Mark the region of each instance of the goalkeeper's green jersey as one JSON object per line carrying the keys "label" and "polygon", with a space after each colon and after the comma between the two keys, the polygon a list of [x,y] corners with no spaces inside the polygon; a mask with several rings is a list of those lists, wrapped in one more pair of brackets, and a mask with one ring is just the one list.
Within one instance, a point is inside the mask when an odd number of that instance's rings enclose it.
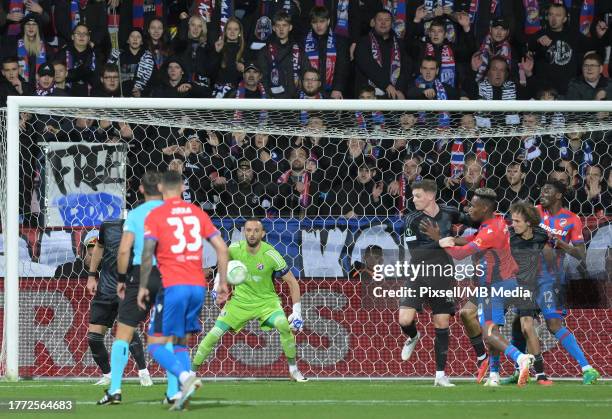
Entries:
{"label": "goalkeeper's green jersey", "polygon": [[247,280],[235,287],[232,298],[243,303],[252,304],[257,304],[266,301],[279,299],[274,287],[273,278],[282,276],[288,272],[289,268],[285,260],[275,248],[269,244],[263,241],[260,242],[260,247],[257,253],[253,255],[248,252],[248,245],[245,239],[240,241],[232,243],[229,247],[229,260],[240,260],[247,268],[249,274]]}

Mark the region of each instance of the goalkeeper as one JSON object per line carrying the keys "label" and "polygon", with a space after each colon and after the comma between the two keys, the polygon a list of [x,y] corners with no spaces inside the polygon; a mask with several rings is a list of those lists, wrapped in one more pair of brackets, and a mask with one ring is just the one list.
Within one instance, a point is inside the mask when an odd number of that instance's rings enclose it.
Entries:
{"label": "goalkeeper", "polygon": [[[296,344],[292,330],[301,331],[303,323],[301,314],[300,291],[297,281],[280,253],[262,239],[265,233],[262,223],[256,219],[250,219],[245,223],[244,230],[245,240],[233,243],[229,247],[229,260],[239,260],[247,267],[248,275],[245,281],[234,288],[231,299],[227,302],[212,328],[200,343],[192,363],[192,370],[196,372],[227,331],[239,332],[249,320],[258,319],[263,330],[279,330],[281,344],[288,362],[290,379],[297,382],[304,382],[308,381],[298,370],[296,362]],[[273,277],[280,277],[289,285],[291,298],[293,303],[293,312],[287,320],[273,283]]]}

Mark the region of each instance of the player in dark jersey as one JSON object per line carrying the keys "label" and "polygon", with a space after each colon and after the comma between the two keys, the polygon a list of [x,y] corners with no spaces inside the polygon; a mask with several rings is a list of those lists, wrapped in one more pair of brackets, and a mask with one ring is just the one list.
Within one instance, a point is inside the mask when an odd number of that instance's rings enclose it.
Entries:
{"label": "player in dark jersey", "polygon": [[[97,243],[92,255],[88,276],[87,289],[93,297],[90,307],[90,318],[87,336],[90,349],[94,360],[104,375],[95,385],[109,385],[111,377],[111,370],[108,352],[104,342],[104,337],[108,329],[112,327],[118,314],[119,300],[116,290],[117,286],[117,255],[123,227],[124,220],[108,220],[101,224]],[[149,377],[145,360],[142,342],[136,333],[129,347],[130,351],[136,362],[141,376]]]}
{"label": "player in dark jersey", "polygon": [[600,373],[590,365],[575,337],[563,324],[562,320],[565,313],[556,295],[562,294],[554,287],[563,286],[565,281],[563,265],[566,255],[576,258],[583,264],[585,260],[586,251],[582,231],[582,223],[579,217],[562,206],[566,188],[563,183],[556,181],[546,181],[541,190],[540,205],[536,206],[540,215],[540,226],[549,234],[551,246],[556,250],[554,265],[552,269],[556,277],[556,281],[550,281],[539,284],[537,299],[538,305],[542,311],[549,331],[554,334],[566,351],[575,359],[582,369],[584,384],[592,384],[600,377]]}
{"label": "player in dark jersey", "polygon": [[[140,284],[139,277],[140,263],[144,240],[144,220],[150,211],[163,203],[161,195],[157,187],[161,178],[158,172],[146,172],[143,177],[139,189],[146,201],[130,212],[124,224],[118,252],[117,263],[118,278],[116,292],[120,300],[117,318],[117,326],[111,352],[111,378],[110,387],[102,399],[98,401],[98,405],[122,403],[121,383],[124,370],[128,360],[128,348],[133,340],[136,328],[147,316],[149,310],[143,311],[137,305],[136,298]],[[152,271],[149,289],[152,296],[156,294],[162,280],[155,265]],[[178,390],[178,385],[175,377],[168,377],[168,390],[166,398],[170,399]],[[153,385],[147,370],[145,376],[139,371],[142,385]],[[132,260],[129,278],[127,273],[130,266]]]}
{"label": "player in dark jersey", "polygon": [[[157,294],[148,334],[148,349],[153,358],[165,369],[177,377],[181,386],[181,395],[174,402],[170,410],[182,410],[186,401],[190,398],[194,391],[201,386],[201,382],[191,370],[191,363],[187,342],[191,335],[201,331],[200,313],[206,294],[207,284],[203,268],[203,239],[208,240],[216,252],[218,261],[217,266],[220,279],[220,287],[217,296],[217,303],[224,302],[228,296],[226,277],[228,248],[207,214],[198,207],[182,200],[183,180],[181,173],[169,171],[162,175],[160,187],[164,200],[163,204],[153,209],[145,218],[145,239],[140,268],[140,286],[137,297],[138,306],[145,310],[150,293],[147,287],[150,279],[154,254],[162,277],[162,288]],[[170,342],[174,343],[173,352],[165,346]]]}
{"label": "player in dark jersey", "polygon": [[[536,373],[536,383],[545,386],[552,385],[552,381],[548,379],[544,371],[544,362],[541,352],[540,341],[535,329],[534,317],[538,314],[536,298],[540,277],[549,275],[548,267],[552,261],[552,250],[548,244],[548,236],[545,230],[539,227],[540,218],[537,210],[531,203],[520,201],[512,204],[510,210],[512,225],[510,229],[510,243],[512,254],[518,266],[517,281],[519,286],[530,291],[530,295],[516,301],[517,316],[512,325],[512,339],[511,343],[524,352],[525,345],[534,357],[534,369]],[[512,376],[502,380],[502,384],[515,384],[518,380],[518,370]]]}
{"label": "player in dark jersey", "polygon": [[[436,203],[437,187],[433,180],[425,179],[412,183],[412,199],[416,210],[406,215],[403,241],[411,255],[410,263],[414,266],[421,265],[427,272],[415,278],[408,278],[407,288],[413,289],[415,293],[402,299],[400,303],[399,318],[400,327],[407,336],[401,355],[402,360],[406,361],[410,358],[420,337],[416,327],[416,313],[421,312],[424,304],[428,304],[432,311],[435,330],[435,344],[436,374],[433,386],[451,387],[455,385],[450,383],[445,371],[449,341],[449,319],[455,312],[455,299],[451,296],[437,296],[434,293],[440,292],[452,291],[455,281],[453,276],[447,277],[443,274],[449,266],[454,267],[453,259],[438,245],[439,238],[451,235],[452,224],[471,224],[465,215],[460,213],[458,209]],[[431,289],[433,293],[421,294],[423,289]]]}
{"label": "player in dark jersey", "polygon": [[478,295],[478,313],[483,336],[491,352],[490,369],[490,377],[485,385],[494,386],[499,385],[499,355],[502,351],[507,357],[519,365],[520,373],[518,385],[523,386],[528,383],[529,371],[534,359],[533,355],[523,353],[505,339],[498,328],[505,324],[505,309],[508,302],[504,295],[508,291],[512,292],[517,288],[516,277],[518,267],[511,254],[508,229],[505,221],[502,216],[495,215],[497,195],[491,188],[480,188],[475,191],[468,210],[471,219],[481,223],[477,233],[473,236],[467,237],[445,237],[439,241],[439,245],[443,248],[455,259],[461,259],[472,256],[476,272],[482,271],[480,278],[480,287],[486,287],[487,293]]}

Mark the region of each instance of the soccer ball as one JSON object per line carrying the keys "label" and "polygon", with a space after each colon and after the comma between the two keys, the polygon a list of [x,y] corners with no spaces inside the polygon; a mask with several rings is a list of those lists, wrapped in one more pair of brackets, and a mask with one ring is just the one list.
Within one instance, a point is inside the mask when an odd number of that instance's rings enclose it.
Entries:
{"label": "soccer ball", "polygon": [[228,262],[227,269],[227,282],[232,285],[238,285],[245,281],[248,277],[248,271],[245,265],[241,261],[237,260],[232,260]]}

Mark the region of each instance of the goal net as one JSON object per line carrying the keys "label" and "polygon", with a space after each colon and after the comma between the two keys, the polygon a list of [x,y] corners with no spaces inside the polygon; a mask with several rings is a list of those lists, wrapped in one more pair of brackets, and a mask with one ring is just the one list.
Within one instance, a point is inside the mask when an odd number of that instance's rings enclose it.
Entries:
{"label": "goal net", "polygon": [[[206,209],[226,241],[239,240],[246,217],[262,218],[267,240],[284,256],[301,285],[305,330],[296,336],[300,369],[309,377],[401,378],[433,375],[435,370],[433,343],[434,329],[429,310],[419,314],[418,327],[424,337],[409,362],[401,362],[400,353],[405,339],[397,323],[399,299],[374,297],[371,289],[377,285],[364,279],[366,254],[379,246],[385,263],[408,260],[403,217],[414,209],[410,193],[410,182],[423,178],[437,180],[440,201],[464,211],[474,188],[487,185],[497,191],[499,212],[506,214],[511,203],[519,199],[537,200],[541,184],[550,177],[567,183],[566,206],[581,217],[587,250],[585,267],[569,260],[566,268],[572,283],[566,325],[574,332],[590,362],[606,376],[612,375],[610,284],[612,277],[611,177],[610,168],[612,121],[610,102],[323,101],[247,100],[181,100],[58,98],[9,98],[9,109],[0,110],[0,191],[2,231],[0,238],[0,297],[2,340],[0,374],[9,377],[98,377],[101,373],[92,359],[86,338],[91,297],[85,288],[90,252],[86,241],[103,221],[122,217],[142,199],[138,192],[139,180],[146,170],[181,170],[185,185],[184,198]],[[227,334],[200,372],[206,377],[284,377],[288,372],[277,333],[263,332],[255,321],[238,334]],[[452,376],[473,376],[475,369],[474,355],[457,314],[452,321],[447,373]],[[540,320],[538,327],[548,372],[553,377],[580,376],[579,369]],[[208,296],[202,313],[203,331],[210,330],[220,310]],[[285,307],[291,309],[286,285],[276,283]],[[214,251],[205,249],[205,266],[215,266]],[[125,373],[134,377],[137,371],[131,359]],[[158,366],[149,359],[149,370],[161,377]],[[456,234],[467,234],[471,231],[456,225]],[[513,367],[504,363],[504,373]],[[110,351],[111,332],[106,339]]]}

